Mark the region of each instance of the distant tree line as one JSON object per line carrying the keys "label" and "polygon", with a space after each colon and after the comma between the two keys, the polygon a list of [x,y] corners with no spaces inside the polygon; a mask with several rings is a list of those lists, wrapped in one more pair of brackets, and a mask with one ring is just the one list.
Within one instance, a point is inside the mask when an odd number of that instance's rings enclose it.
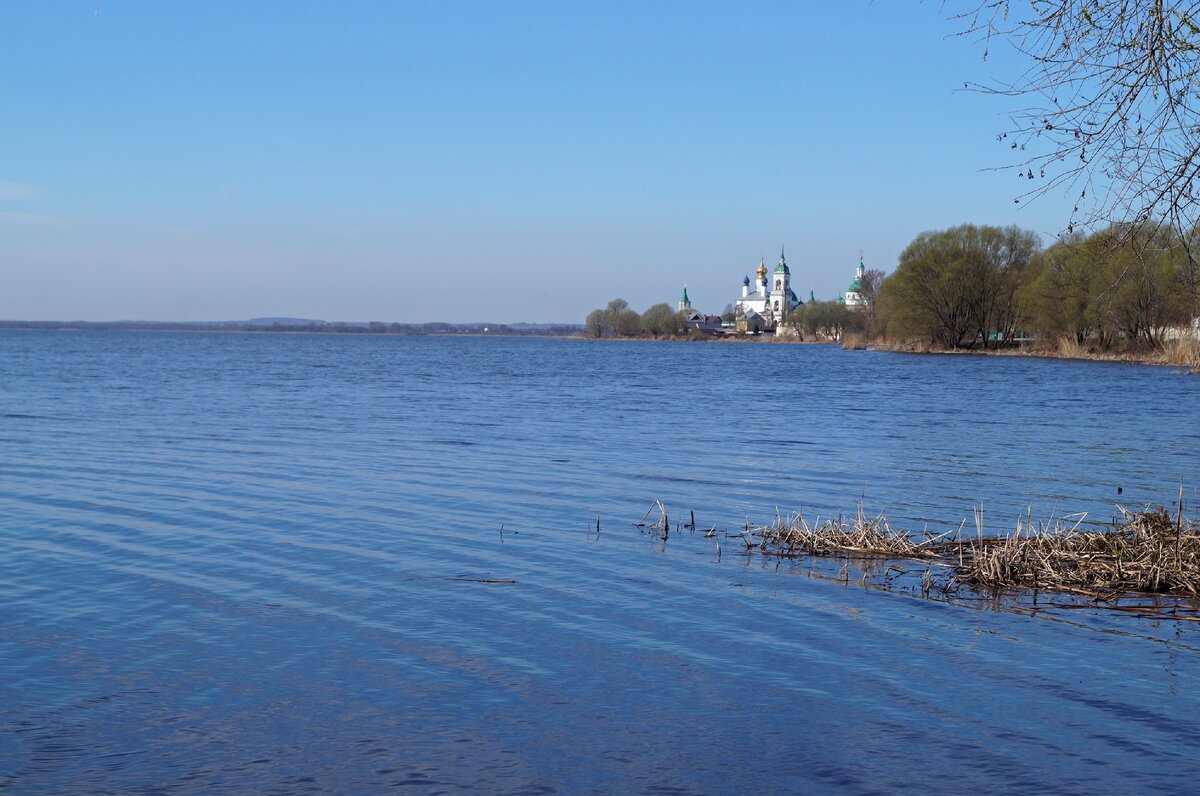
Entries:
{"label": "distant tree line", "polygon": [[827,300],[811,300],[790,311],[784,318],[784,325],[790,327],[801,340],[840,340],[848,332],[867,332],[874,326],[877,309],[877,298],[879,287],[886,276],[882,270],[868,268],[861,279],[858,292],[863,303],[856,306],[847,305],[843,299]]}
{"label": "distant tree line", "polygon": [[639,337],[670,338],[690,334],[683,314],[673,309],[666,303],[655,304],[642,313],[632,310],[626,300],[618,298],[610,301],[607,307],[593,310],[587,317],[584,326],[586,336],[597,338]]}
{"label": "distant tree line", "polygon": [[582,329],[578,324],[492,324],[474,323],[460,324],[441,322],[415,324],[372,322],[355,323],[318,321],[258,323],[248,322],[167,322],[133,321],[94,322],[80,321],[0,321],[0,328],[19,329],[72,330],[175,331],[268,332],[415,335],[458,334],[477,334],[545,336],[574,336]]}
{"label": "distant tree line", "polygon": [[842,301],[830,301],[810,301],[792,310],[784,319],[783,324],[790,327],[801,340],[832,341],[840,340],[846,332],[864,332],[869,326],[867,315],[858,309],[849,307]]}
{"label": "distant tree line", "polygon": [[869,332],[894,337],[920,337],[945,348],[998,348],[1026,335],[1052,340],[1064,337],[1105,350],[1116,346],[1151,347],[1162,345],[1165,330],[1188,324],[1197,312],[1197,265],[1188,256],[1188,245],[1168,227],[1144,223],[1136,225],[1119,224],[1088,236],[1076,233],[1063,237],[1043,251],[1037,234],[1020,228],[965,225],[921,234],[901,253],[896,270],[881,284]]}

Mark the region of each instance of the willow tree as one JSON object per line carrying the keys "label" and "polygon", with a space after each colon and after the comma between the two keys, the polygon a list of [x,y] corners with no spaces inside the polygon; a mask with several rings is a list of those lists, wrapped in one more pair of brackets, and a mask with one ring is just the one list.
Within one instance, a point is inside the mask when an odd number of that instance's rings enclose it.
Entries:
{"label": "willow tree", "polygon": [[640,320],[642,330],[656,338],[663,336],[672,336],[686,332],[686,325],[681,313],[672,308],[668,303],[660,303],[651,306],[642,314]]}
{"label": "willow tree", "polygon": [[1077,343],[1107,349],[1119,344],[1137,346],[1161,346],[1170,328],[1186,325],[1191,315],[1187,254],[1179,237],[1164,225],[1148,223],[1137,225],[1114,225],[1086,237],[1077,232],[1057,242],[1031,262],[1018,297],[1030,328],[1046,338],[1069,337]]}
{"label": "willow tree", "polygon": [[1023,322],[1028,330],[1045,339],[1069,338],[1079,345],[1095,338],[1102,347],[1109,344],[1100,312],[1100,307],[1106,286],[1107,270],[1097,266],[1104,260],[1105,252],[1079,231],[1061,238],[1032,261],[1018,295],[1024,314]]}
{"label": "willow tree", "polygon": [[641,319],[640,314],[629,308],[628,302],[623,299],[618,298],[609,302],[606,308],[593,310],[587,317],[585,321],[585,328],[588,335],[595,337],[634,336],[640,331]]}
{"label": "willow tree", "polygon": [[881,284],[877,319],[887,335],[927,337],[932,343],[951,348],[998,347],[1012,340],[1021,318],[1016,301],[1023,273],[1040,246],[1037,234],[1012,226],[1003,228],[968,224],[941,231],[921,233],[901,254],[896,270]]}
{"label": "willow tree", "polygon": [[849,308],[841,301],[809,301],[789,313],[784,323],[795,329],[801,339],[817,339],[840,340],[845,331],[861,331],[864,319],[860,314]]}
{"label": "willow tree", "polygon": [[1105,260],[1110,279],[1116,280],[1114,289],[1106,292],[1103,301],[1104,317],[1130,345],[1161,346],[1165,341],[1168,329],[1186,324],[1193,309],[1186,284],[1187,258],[1178,237],[1159,225],[1143,224],[1131,231],[1116,226],[1095,235],[1101,249],[1107,253]]}

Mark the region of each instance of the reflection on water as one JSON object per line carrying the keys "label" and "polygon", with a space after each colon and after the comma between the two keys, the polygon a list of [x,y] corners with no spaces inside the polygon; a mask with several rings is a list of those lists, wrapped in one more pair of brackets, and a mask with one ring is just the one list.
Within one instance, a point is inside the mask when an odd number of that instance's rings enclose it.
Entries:
{"label": "reflection on water", "polygon": [[1109,521],[1115,503],[1170,502],[1181,481],[1193,506],[1200,474],[1200,381],[1162,369],[1082,363],[844,352],[824,346],[606,343],[513,339],[263,335],[3,332],[0,347],[0,787],[15,792],[377,792],[408,784],[419,791],[893,791],[905,789],[1080,792],[1191,788],[1200,744],[1188,721],[1199,706],[1196,623],[1037,604],[922,598],[906,575],[826,561],[767,562],[715,549],[701,534],[652,540],[632,526],[655,498],[709,526],[733,529],[802,508],[810,517],[851,510],[858,497],[904,528],[952,529],[981,502],[994,531],[1031,507],[1036,517],[1087,511],[1092,522]]}

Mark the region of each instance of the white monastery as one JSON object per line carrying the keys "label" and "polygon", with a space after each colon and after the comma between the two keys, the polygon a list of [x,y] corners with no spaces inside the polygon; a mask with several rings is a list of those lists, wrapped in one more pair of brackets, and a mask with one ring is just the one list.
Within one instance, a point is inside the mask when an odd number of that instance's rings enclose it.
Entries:
{"label": "white monastery", "polygon": [[[753,283],[748,275],[743,279],[741,295],[734,303],[734,321],[721,323],[717,316],[707,316],[693,308],[685,285],[677,307],[688,326],[712,333],[726,333],[757,334],[774,331],[777,336],[785,336],[795,332],[782,324],[788,315],[804,304],[791,287],[791,275],[783,249],[774,271],[770,273],[762,259],[755,271],[756,278]],[[855,276],[848,286],[844,296],[839,295],[833,301],[854,309],[867,307],[868,300],[863,284],[865,269],[861,254]],[[816,302],[815,296],[810,290],[809,302]]]}
{"label": "white monastery", "polygon": [[767,277],[767,269],[762,259],[756,271],[756,280],[753,284],[755,291],[751,292],[751,282],[749,276],[744,277],[741,297],[735,302],[735,316],[739,319],[747,319],[745,326],[752,326],[754,318],[758,317],[764,320],[768,326],[775,326],[788,314],[802,304],[791,287],[790,282],[791,275],[782,248],[781,256],[769,283]]}

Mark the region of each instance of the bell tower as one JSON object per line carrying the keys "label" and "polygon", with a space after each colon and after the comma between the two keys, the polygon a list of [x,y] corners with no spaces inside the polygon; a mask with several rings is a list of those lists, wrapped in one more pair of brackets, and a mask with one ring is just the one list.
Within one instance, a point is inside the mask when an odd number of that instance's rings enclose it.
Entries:
{"label": "bell tower", "polygon": [[687,312],[691,310],[691,303],[688,295],[686,285],[683,290],[683,294],[678,304],[678,312]]}
{"label": "bell tower", "polygon": [[779,261],[772,275],[768,308],[777,323],[791,310],[790,270],[787,265],[783,248],[781,246],[781,253]]}

